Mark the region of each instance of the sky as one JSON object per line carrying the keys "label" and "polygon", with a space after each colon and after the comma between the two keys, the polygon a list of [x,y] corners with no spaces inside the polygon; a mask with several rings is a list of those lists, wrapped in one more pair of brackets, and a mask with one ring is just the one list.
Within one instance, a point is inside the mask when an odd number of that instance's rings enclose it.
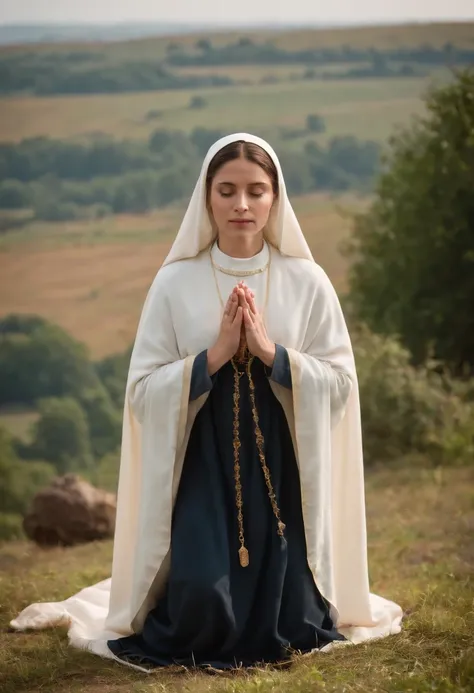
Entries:
{"label": "sky", "polygon": [[0,23],[65,23],[76,22],[109,23],[150,20],[166,23],[211,23],[228,24],[234,22],[242,24],[273,23],[355,23],[421,20],[474,19],[474,0],[330,0],[220,0],[80,0],[0,0]]}

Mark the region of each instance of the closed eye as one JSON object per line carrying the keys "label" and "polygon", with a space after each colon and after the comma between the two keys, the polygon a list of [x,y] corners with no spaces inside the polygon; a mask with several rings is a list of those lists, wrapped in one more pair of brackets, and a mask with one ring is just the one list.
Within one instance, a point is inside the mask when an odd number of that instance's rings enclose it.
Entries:
{"label": "closed eye", "polygon": [[[232,192],[223,192],[221,191],[220,193],[221,197],[228,198],[232,196],[233,196],[234,193]],[[260,198],[265,194],[262,192],[258,193],[249,193],[250,196],[254,198]]]}

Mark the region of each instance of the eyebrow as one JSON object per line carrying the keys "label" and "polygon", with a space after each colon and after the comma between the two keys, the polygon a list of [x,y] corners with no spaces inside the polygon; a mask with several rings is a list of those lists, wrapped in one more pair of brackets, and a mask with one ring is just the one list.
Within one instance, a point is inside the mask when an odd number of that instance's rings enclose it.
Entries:
{"label": "eyebrow", "polygon": [[[256,182],[248,183],[249,187],[261,186],[265,187],[269,184],[261,180],[261,182]],[[223,181],[222,181],[217,184],[219,185],[224,185],[232,187],[236,187],[235,183]]]}

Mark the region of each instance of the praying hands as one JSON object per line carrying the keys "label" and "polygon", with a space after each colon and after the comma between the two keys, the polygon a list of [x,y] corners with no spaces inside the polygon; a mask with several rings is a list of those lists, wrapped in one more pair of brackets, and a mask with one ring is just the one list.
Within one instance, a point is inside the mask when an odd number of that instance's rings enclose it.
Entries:
{"label": "praying hands", "polygon": [[266,366],[271,367],[274,361],[276,348],[274,343],[268,337],[262,316],[258,311],[255,304],[253,292],[242,281],[235,287],[233,291],[238,297],[239,305],[242,309],[243,313],[243,324],[248,349],[252,355],[260,359]]}

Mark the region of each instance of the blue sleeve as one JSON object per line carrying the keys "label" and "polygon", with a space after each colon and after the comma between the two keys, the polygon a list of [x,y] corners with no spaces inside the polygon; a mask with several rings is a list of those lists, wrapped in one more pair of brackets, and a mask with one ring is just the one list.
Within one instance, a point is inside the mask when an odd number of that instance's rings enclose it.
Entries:
{"label": "blue sleeve", "polygon": [[190,391],[189,398],[191,402],[203,394],[211,390],[215,380],[217,373],[211,377],[208,371],[207,354],[207,350],[204,350],[197,355],[194,360],[191,377]]}
{"label": "blue sleeve", "polygon": [[291,389],[292,387],[292,381],[290,364],[288,352],[283,346],[276,344],[276,348],[275,357],[272,368],[265,367],[267,375],[270,379],[286,388]]}

